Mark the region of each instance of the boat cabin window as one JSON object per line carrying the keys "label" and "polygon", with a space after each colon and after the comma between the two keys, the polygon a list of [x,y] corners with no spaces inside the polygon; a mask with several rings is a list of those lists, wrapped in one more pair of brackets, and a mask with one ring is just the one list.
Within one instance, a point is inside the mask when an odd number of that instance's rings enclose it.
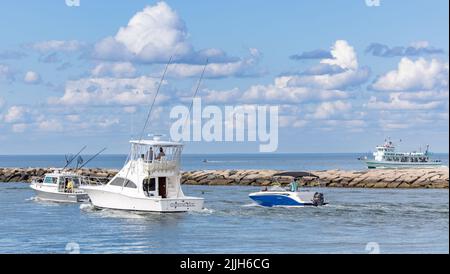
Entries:
{"label": "boat cabin window", "polygon": [[155,191],[156,189],[156,179],[154,178],[145,178],[143,181],[144,192],[145,191]]}
{"label": "boat cabin window", "polygon": [[137,188],[136,183],[135,185],[132,181],[128,180],[124,187],[131,188]]}
{"label": "boat cabin window", "polygon": [[57,178],[55,177],[45,177],[44,183],[49,184],[57,184]]}
{"label": "boat cabin window", "polygon": [[156,187],[156,179],[154,178],[145,178],[143,181],[143,190],[144,192],[148,197],[153,196],[155,195]]}
{"label": "boat cabin window", "polygon": [[116,177],[113,181],[111,181],[110,185],[131,188],[137,188],[136,183],[135,185],[132,181],[128,180],[127,179],[125,183],[125,179],[120,177]]}
{"label": "boat cabin window", "polygon": [[76,187],[80,185],[79,178],[73,177],[62,177],[61,180],[62,183],[63,181],[66,186],[68,182],[71,181],[74,187]]}

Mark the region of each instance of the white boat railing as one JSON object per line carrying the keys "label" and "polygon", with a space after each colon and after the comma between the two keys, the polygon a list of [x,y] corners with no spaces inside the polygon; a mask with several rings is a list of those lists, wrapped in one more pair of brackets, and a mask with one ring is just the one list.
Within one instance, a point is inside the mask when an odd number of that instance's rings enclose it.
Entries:
{"label": "white boat railing", "polygon": [[106,184],[109,180],[109,178],[101,177],[94,177],[82,176],[84,177],[80,177],[80,185],[101,185]]}

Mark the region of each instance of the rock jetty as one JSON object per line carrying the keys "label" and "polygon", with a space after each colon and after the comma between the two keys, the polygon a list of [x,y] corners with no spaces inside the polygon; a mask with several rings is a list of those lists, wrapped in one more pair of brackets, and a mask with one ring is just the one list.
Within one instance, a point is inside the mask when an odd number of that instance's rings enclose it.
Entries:
{"label": "rock jetty", "polygon": [[[449,185],[449,168],[437,168],[435,169],[374,169],[358,171],[332,170],[314,171],[309,171],[312,174],[320,178],[306,177],[300,182],[300,186],[315,187],[313,186],[330,187],[361,188],[435,188],[448,189]],[[287,185],[292,181],[293,177],[289,176],[282,176],[276,175],[284,171],[276,170],[198,170],[196,171],[187,171],[182,174],[182,183],[193,185],[239,185],[268,186],[276,184],[283,185]],[[55,168],[0,168],[0,182],[30,182],[33,177],[38,176],[43,176],[45,173],[52,172]],[[114,176],[118,171],[114,169],[108,169],[91,168],[79,170],[76,172],[81,175],[99,178],[101,180],[106,181]]]}

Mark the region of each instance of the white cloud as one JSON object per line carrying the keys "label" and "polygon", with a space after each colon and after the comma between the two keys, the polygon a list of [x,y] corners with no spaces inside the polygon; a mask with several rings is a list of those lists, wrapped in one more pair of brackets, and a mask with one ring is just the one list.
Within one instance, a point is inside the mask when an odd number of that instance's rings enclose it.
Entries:
{"label": "white cloud", "polygon": [[339,101],[329,102],[324,102],[320,104],[319,105],[316,110],[312,117],[316,119],[326,119],[336,115],[336,116],[345,112],[348,112],[352,107],[353,106],[349,103],[338,100]]}
{"label": "white cloud", "polygon": [[356,70],[358,67],[358,63],[356,54],[353,47],[349,45],[347,41],[343,40],[337,40],[331,50],[332,59],[325,59],[321,60],[321,64],[336,65],[344,69],[349,69]]}
{"label": "white cloud", "polygon": [[234,88],[234,89],[222,91],[218,90],[212,90],[206,89],[201,91],[201,96],[200,96],[202,100],[203,101],[207,103],[225,103],[230,102],[237,99],[240,95],[240,91],[238,88]]}
{"label": "white cloud", "polygon": [[[223,102],[226,100],[242,102],[265,102],[273,104],[280,103],[289,103],[293,104],[311,101],[327,101],[349,98],[349,89],[358,86],[367,81],[371,71],[366,68],[358,69],[358,64],[356,55],[353,48],[346,41],[340,40],[335,43],[332,52],[333,59],[321,59],[322,67],[334,68],[333,69],[319,70],[317,75],[310,70],[306,73],[280,76],[275,78],[273,84],[263,85],[253,85],[246,90],[241,92],[235,89],[223,91],[208,91],[207,96],[212,100],[216,97],[218,102]],[[338,65],[338,70],[334,69]]]}
{"label": "white cloud", "polygon": [[108,128],[114,125],[115,125],[119,124],[119,120],[118,118],[114,118],[110,119],[106,118],[108,119],[104,119],[97,122],[98,126],[100,126],[102,128]]}
{"label": "white cloud", "polygon": [[[60,98],[50,98],[49,104],[76,105],[134,105],[149,104],[153,99],[159,79],[157,79],[145,76],[134,78],[85,78],[67,82],[64,95]],[[161,102],[167,100],[168,96],[160,93],[157,98],[157,102]]]}
{"label": "white cloud", "polygon": [[124,112],[129,113],[135,113],[137,111],[137,107],[133,106],[127,106],[123,108]]}
{"label": "white cloud", "polygon": [[343,72],[332,74],[308,75],[298,75],[292,76],[288,84],[294,86],[305,86],[324,89],[343,89],[359,85],[367,81],[370,74],[370,71],[366,68],[356,70],[344,70]]}
{"label": "white cloud", "polygon": [[411,43],[410,46],[416,49],[428,48],[430,45],[428,41],[423,40],[421,41],[416,41]]}
{"label": "white cloud", "polygon": [[46,119],[39,122],[38,123],[38,127],[41,131],[50,132],[58,132],[63,131],[64,128],[60,121],[56,119]]}
{"label": "white cloud", "polygon": [[309,124],[309,121],[301,119],[299,116],[293,115],[280,115],[279,118],[279,125],[280,127],[289,128],[300,128],[304,127]]}
{"label": "white cloud", "polygon": [[18,124],[13,124],[12,127],[12,131],[16,133],[22,133],[27,129],[28,125],[24,123],[16,123]]}
{"label": "white cloud", "polygon": [[184,23],[179,17],[175,11],[164,2],[160,2],[155,5],[146,7],[143,11],[139,12],[132,17],[126,27],[121,27],[115,37],[115,40],[124,44],[129,51],[135,55],[140,57],[145,60],[162,61],[166,61],[172,54],[176,53],[181,56],[190,52],[192,48],[187,41],[187,31]]}
{"label": "white cloud", "polygon": [[94,57],[101,60],[137,62],[142,63],[166,63],[172,57],[173,66],[169,67],[169,72],[172,76],[181,77],[190,77],[199,75],[203,69],[203,65],[208,58],[209,63],[206,69],[205,77],[251,76],[260,75],[261,72],[251,70],[257,64],[261,54],[258,49],[250,48],[250,57],[244,58],[230,57],[220,49],[210,48],[196,51],[188,39],[188,32],[184,22],[172,8],[164,2],[160,2],[154,5],[146,7],[131,18],[126,26],[120,28],[114,37],[107,37],[103,39],[94,46]]}
{"label": "white cloud", "polygon": [[67,41],[59,40],[50,40],[48,41],[43,41],[35,43],[28,45],[33,49],[41,52],[56,51],[60,51],[71,52],[78,51],[87,45],[85,43],[74,40]]}
{"label": "white cloud", "polygon": [[73,122],[79,122],[80,120],[80,116],[75,114],[68,114],[70,115],[66,115],[65,117],[68,121]]}
{"label": "white cloud", "polygon": [[40,76],[37,72],[31,71],[27,71],[24,77],[24,82],[28,84],[37,84],[41,82],[41,78]]}
{"label": "white cloud", "polygon": [[135,75],[136,71],[136,69],[132,63],[128,62],[115,62],[113,63],[101,63],[96,66],[91,72],[92,75],[97,77],[100,76],[104,76],[125,77],[131,77]]}
{"label": "white cloud", "polygon": [[371,97],[367,105],[369,109],[392,110],[428,110],[435,109],[443,105],[443,101],[418,102],[411,101],[405,98],[401,98],[402,93],[391,93],[388,101],[381,101],[374,96]]}
{"label": "white cloud", "polygon": [[173,65],[168,67],[168,74],[177,77],[191,77],[200,75],[204,69],[205,69],[204,77],[211,78],[217,78],[226,77],[231,75],[238,76],[247,76],[260,75],[262,72],[252,71],[252,69],[259,60],[253,56],[248,58],[235,61],[216,63],[208,63],[205,68],[205,65],[201,64],[186,64],[181,63]]}
{"label": "white cloud", "polygon": [[25,107],[19,106],[11,106],[8,110],[3,119],[7,123],[13,123],[18,122],[24,119],[25,115],[27,111]]}
{"label": "white cloud", "polygon": [[290,86],[286,84],[293,78],[290,76],[284,76],[275,78],[274,83],[269,85],[254,85],[242,93],[241,97],[237,99],[246,102],[258,102],[277,103],[281,102],[290,103],[297,103],[309,101],[319,101],[337,99],[342,99],[348,97],[348,95],[345,91],[335,90],[317,89],[301,86]]}
{"label": "white cloud", "polygon": [[184,23],[175,11],[164,2],[160,2],[153,6],[148,6],[133,16],[125,27],[121,27],[114,37],[109,37],[100,42],[96,47],[96,53],[98,57],[115,58],[120,58],[132,56],[136,59],[148,62],[166,62],[175,52],[177,57],[189,54],[192,50],[190,45],[187,41],[188,34]]}
{"label": "white cloud", "polygon": [[375,81],[371,87],[375,90],[384,91],[403,91],[424,90],[428,90],[440,88],[448,89],[448,84],[449,64],[441,62],[435,59],[428,61],[423,58],[414,61],[406,57],[401,59],[396,70],[393,70],[381,76]]}
{"label": "white cloud", "polygon": [[14,80],[14,73],[10,66],[5,64],[0,64],[0,80],[4,79],[9,80]]}

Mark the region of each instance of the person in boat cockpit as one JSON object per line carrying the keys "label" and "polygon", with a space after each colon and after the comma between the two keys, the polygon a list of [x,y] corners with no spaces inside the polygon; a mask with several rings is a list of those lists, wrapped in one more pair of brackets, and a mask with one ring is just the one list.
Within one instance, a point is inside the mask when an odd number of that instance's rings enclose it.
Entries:
{"label": "person in boat cockpit", "polygon": [[159,153],[157,157],[156,156],[156,160],[161,160],[165,155],[164,151],[162,147],[160,147]]}
{"label": "person in boat cockpit", "polygon": [[66,186],[66,191],[70,193],[72,193],[74,188],[74,185],[72,179],[69,179]]}
{"label": "person in boat cockpit", "polygon": [[154,153],[152,148],[151,146],[148,152],[147,161],[152,162],[153,160]]}
{"label": "person in boat cockpit", "polygon": [[290,183],[290,191],[292,192],[296,192],[298,189],[298,182],[296,178],[295,180]]}

